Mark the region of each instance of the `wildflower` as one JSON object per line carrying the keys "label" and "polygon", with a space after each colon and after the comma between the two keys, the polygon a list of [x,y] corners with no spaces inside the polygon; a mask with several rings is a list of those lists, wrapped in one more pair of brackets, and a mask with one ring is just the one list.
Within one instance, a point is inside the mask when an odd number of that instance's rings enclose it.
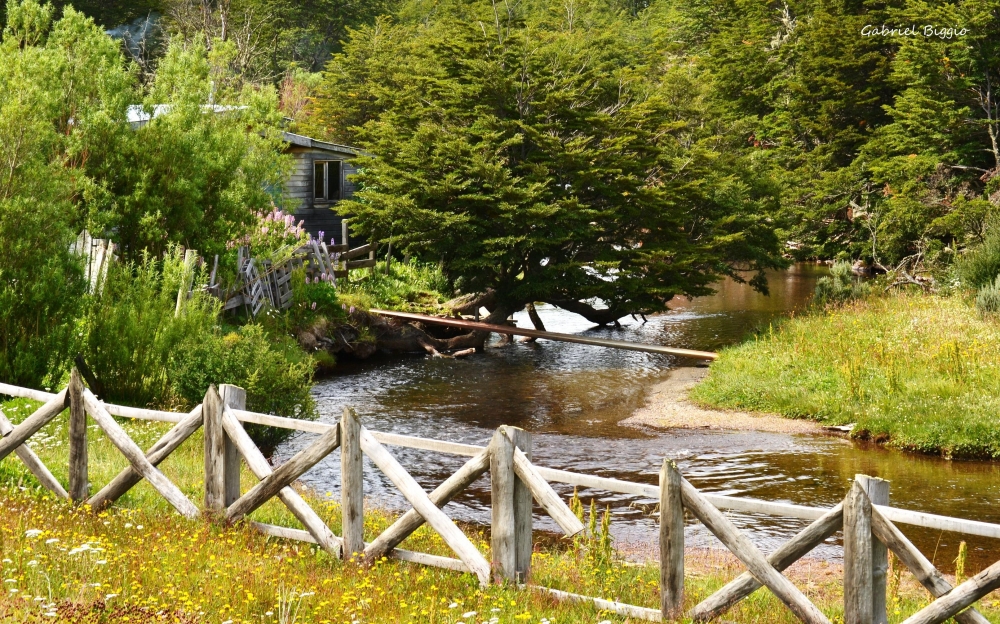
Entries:
{"label": "wildflower", "polygon": [[463,613],[461,617],[465,619],[471,618],[477,615],[477,611],[468,611],[470,612]]}
{"label": "wildflower", "polygon": [[105,595],[105,600],[109,600],[118,596],[120,594],[114,593],[110,593]]}
{"label": "wildflower", "polygon": [[32,539],[39,536],[44,531],[37,529],[30,529],[25,532],[25,536]]}
{"label": "wildflower", "polygon": [[45,544],[50,544],[58,542],[60,540],[57,538],[50,538],[45,541]]}
{"label": "wildflower", "polygon": [[316,302],[312,302],[311,309],[314,310],[315,310],[317,306]]}
{"label": "wildflower", "polygon": [[33,567],[37,566],[39,562],[36,560],[32,560],[28,562],[25,564],[29,567]]}

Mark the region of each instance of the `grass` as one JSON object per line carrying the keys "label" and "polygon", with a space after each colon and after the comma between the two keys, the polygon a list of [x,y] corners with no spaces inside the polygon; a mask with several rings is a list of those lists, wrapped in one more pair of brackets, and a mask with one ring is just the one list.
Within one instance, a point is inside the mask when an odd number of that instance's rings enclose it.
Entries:
{"label": "grass", "polygon": [[448,290],[447,280],[436,265],[413,262],[406,263],[395,260],[390,263],[388,273],[384,261],[379,262],[373,273],[366,270],[352,272],[349,281],[345,280],[338,282],[338,293],[340,300],[348,305],[363,309],[378,308],[421,313],[435,313],[440,311],[440,305],[448,299],[443,293]]}
{"label": "grass", "polygon": [[1000,424],[995,417],[1000,411],[1000,323],[979,313],[961,297],[900,293],[860,300],[791,319],[771,327],[745,343],[722,351],[705,381],[693,390],[691,398],[706,406],[777,413],[791,418],[808,418],[831,424],[857,423],[852,435],[904,450],[936,454],[951,458],[1000,458]]}
{"label": "grass", "polygon": [[[387,560],[366,567],[338,560],[312,545],[266,537],[244,523],[227,526],[204,519],[188,520],[178,515],[144,482],[113,507],[99,513],[61,501],[41,489],[17,459],[0,461],[0,622],[162,622],[219,624],[409,622],[438,624],[613,622],[629,621],[581,603],[561,603],[541,592],[500,585],[479,588],[474,576]],[[653,608],[658,607],[658,570],[654,564],[631,564],[613,551],[606,528],[592,506],[587,518],[593,539],[551,541],[533,554],[531,583]],[[686,601],[690,608],[744,570],[732,557],[716,551],[690,551],[687,556]],[[835,623],[842,620],[839,566],[815,561],[804,563],[790,577]],[[196,502],[202,499],[202,439],[196,434],[161,465],[163,472]],[[724,616],[729,622],[790,624],[796,620],[768,591],[758,591]],[[66,418],[57,418],[32,439],[32,447],[64,483],[66,478]],[[99,487],[125,466],[124,460],[99,431],[91,429],[88,441],[92,489]],[[891,622],[897,623],[929,601],[910,579],[890,586]],[[322,493],[304,491],[304,495],[337,534],[341,530],[338,503]],[[423,526],[402,547],[442,555],[451,554],[437,534]],[[167,424],[126,422],[122,424],[141,446],[148,446],[168,428]],[[299,528],[297,521],[275,500],[253,514],[255,520]],[[391,523],[394,515],[379,509],[366,509],[365,536],[369,541]],[[0,406],[11,419],[19,422],[35,404],[20,399]],[[481,527],[463,527],[474,543],[489,557],[488,535]],[[999,605],[989,602],[980,605],[987,616],[1000,615]],[[253,481],[244,473],[244,488]]]}

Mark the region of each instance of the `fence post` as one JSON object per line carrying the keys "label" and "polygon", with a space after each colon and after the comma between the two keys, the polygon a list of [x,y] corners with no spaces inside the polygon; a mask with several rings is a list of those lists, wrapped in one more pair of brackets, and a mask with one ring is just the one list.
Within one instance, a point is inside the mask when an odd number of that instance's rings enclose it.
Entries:
{"label": "fence post", "polygon": [[215,386],[211,385],[206,393],[203,402],[205,490],[204,509],[212,513],[221,514],[225,509],[225,473],[224,452],[225,434],[222,423],[222,400]]}
{"label": "fence post", "polygon": [[659,523],[661,613],[664,620],[672,620],[680,618],[683,613],[684,591],[684,511],[681,494],[681,476],[674,461],[664,458],[659,477],[660,489],[660,514]]}
{"label": "fence post", "polygon": [[69,495],[71,500],[76,503],[85,501],[89,498],[88,475],[88,451],[86,430],[87,426],[87,417],[83,397],[83,384],[78,370],[75,366],[71,372],[68,392],[70,407],[69,430]]}
{"label": "fence post", "polygon": [[490,459],[492,515],[491,520],[491,548],[493,555],[494,576],[499,579],[524,582],[529,572],[532,549],[532,499],[530,491],[516,476],[514,468],[514,448],[520,448],[530,459],[531,445],[530,433],[519,428],[502,426],[495,432],[491,445],[492,450]]}
{"label": "fence post", "polygon": [[[872,558],[873,624],[887,624],[886,584],[888,571],[888,548],[873,536],[871,540]],[[865,475],[856,475],[856,479],[865,491],[872,505],[889,505],[890,481]]]}
{"label": "fence post", "polygon": [[[241,475],[240,456],[236,447],[229,435],[223,432],[223,476],[224,506],[227,508],[240,497],[241,493],[240,473]],[[220,384],[219,391],[222,405],[227,405],[233,409],[246,410],[246,391],[241,387],[229,384]]]}
{"label": "fence post", "polygon": [[343,559],[348,562],[352,556],[364,552],[363,527],[363,458],[360,444],[361,424],[353,410],[345,407],[341,421],[341,478]]}
{"label": "fence post", "polygon": [[845,500],[844,507],[844,624],[873,624],[873,576],[871,514],[871,503],[860,481],[855,479]]}

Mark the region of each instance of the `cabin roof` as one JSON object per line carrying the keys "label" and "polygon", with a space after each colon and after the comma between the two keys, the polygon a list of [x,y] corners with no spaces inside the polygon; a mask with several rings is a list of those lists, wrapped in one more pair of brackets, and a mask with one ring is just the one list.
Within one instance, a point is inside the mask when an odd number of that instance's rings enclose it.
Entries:
{"label": "cabin roof", "polygon": [[[366,155],[363,151],[357,148],[318,140],[307,136],[282,131],[282,138],[287,144],[313,149],[317,149],[347,156],[355,156]],[[172,106],[168,104],[153,105],[148,111],[143,105],[131,105],[127,107],[126,117],[129,124],[135,129],[145,125],[152,119],[160,116],[169,112]],[[201,107],[207,112],[220,113],[235,110],[244,110],[246,106],[234,106],[206,104]]]}
{"label": "cabin roof", "polygon": [[282,132],[282,137],[288,144],[309,148],[339,153],[351,156],[358,156],[366,154],[362,150],[353,147],[322,141],[307,136],[286,132]]}

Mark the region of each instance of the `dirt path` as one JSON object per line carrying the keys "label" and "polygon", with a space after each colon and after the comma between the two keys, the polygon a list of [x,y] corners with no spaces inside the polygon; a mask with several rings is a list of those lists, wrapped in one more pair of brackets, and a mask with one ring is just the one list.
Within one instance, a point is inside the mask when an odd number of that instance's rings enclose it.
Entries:
{"label": "dirt path", "polygon": [[708,367],[676,368],[668,378],[651,389],[645,406],[636,411],[632,416],[620,423],[627,426],[650,426],[660,428],[718,429],[788,433],[829,433],[819,424],[813,421],[784,418],[776,415],[723,410],[704,409],[687,400],[689,391],[708,374]]}

